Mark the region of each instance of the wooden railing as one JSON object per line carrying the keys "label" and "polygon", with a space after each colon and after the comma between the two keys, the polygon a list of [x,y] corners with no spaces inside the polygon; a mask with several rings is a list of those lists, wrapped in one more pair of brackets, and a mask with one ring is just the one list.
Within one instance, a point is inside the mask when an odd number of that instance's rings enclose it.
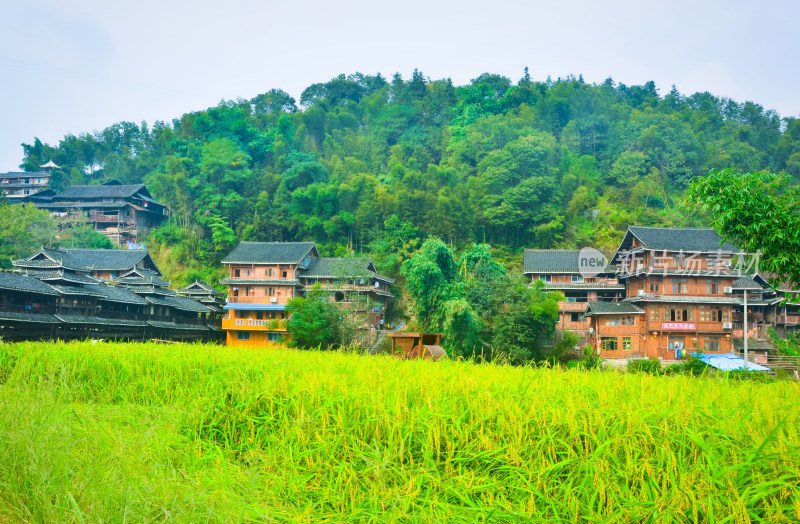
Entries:
{"label": "wooden railing", "polygon": [[588,302],[559,302],[559,311],[566,312],[584,312],[587,310]]}

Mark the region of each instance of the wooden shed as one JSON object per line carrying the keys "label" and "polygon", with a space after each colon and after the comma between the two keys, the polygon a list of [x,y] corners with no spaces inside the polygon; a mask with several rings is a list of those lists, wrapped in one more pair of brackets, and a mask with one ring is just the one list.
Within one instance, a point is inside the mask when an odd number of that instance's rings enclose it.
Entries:
{"label": "wooden shed", "polygon": [[417,358],[436,360],[447,357],[446,353],[440,345],[442,334],[438,333],[402,332],[394,332],[389,334],[392,341],[391,353],[400,358],[412,359]]}

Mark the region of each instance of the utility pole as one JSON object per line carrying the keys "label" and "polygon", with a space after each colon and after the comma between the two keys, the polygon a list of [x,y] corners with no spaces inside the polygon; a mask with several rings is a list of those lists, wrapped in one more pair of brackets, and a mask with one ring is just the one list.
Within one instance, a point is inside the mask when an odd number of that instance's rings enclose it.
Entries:
{"label": "utility pole", "polygon": [[747,294],[747,289],[744,289],[744,353],[745,367],[745,371],[747,371],[748,361],[748,317]]}

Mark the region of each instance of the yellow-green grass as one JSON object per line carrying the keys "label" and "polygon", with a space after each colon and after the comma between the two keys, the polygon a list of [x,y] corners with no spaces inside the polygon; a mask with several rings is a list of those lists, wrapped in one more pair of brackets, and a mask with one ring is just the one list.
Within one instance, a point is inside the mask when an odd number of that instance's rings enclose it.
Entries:
{"label": "yellow-green grass", "polygon": [[800,520],[800,390],[795,382],[758,383],[710,379],[479,365],[449,361],[435,363],[336,353],[243,349],[214,346],[98,343],[23,343],[0,346],[0,522],[274,521],[279,522],[529,522],[533,521],[598,522],[795,522]]}

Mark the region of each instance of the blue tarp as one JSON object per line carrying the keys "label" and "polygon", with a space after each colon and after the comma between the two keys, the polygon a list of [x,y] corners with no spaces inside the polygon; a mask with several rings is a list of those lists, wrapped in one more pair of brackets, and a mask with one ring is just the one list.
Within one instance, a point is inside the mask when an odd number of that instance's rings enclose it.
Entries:
{"label": "blue tarp", "polygon": [[[715,368],[725,371],[738,370],[745,370],[745,360],[732,353],[726,354],[713,354],[691,353],[692,356]],[[751,362],[747,362],[747,371],[768,371],[770,368]]]}

